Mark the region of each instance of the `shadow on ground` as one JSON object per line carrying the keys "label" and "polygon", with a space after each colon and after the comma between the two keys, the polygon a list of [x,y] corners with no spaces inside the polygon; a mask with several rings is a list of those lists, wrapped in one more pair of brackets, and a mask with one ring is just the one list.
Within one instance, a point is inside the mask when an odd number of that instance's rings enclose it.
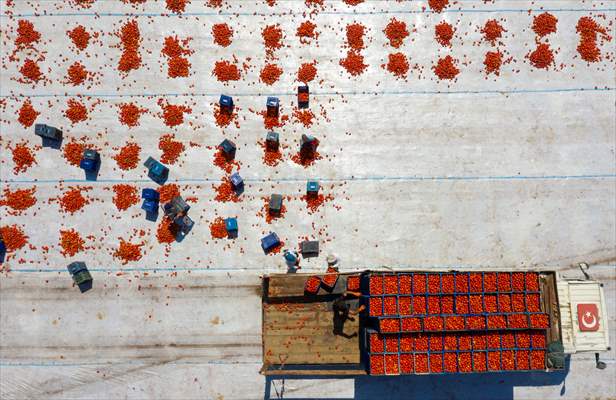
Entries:
{"label": "shadow on ground", "polygon": [[[334,376],[314,377],[283,376],[271,377],[266,377],[265,392],[264,399],[285,399],[284,384],[295,379],[315,380],[322,379],[354,379],[354,396],[346,400],[410,400],[417,399],[426,400],[430,399],[491,400],[514,400],[514,387],[533,386],[553,386],[562,385],[560,392],[561,396],[566,393],[565,378],[569,371],[570,361],[567,357],[564,371],[553,372],[525,372],[436,375],[425,375],[386,377],[372,377],[366,376],[347,378],[338,378]],[[329,399],[326,395],[320,397],[303,399]],[[295,400],[302,399],[293,394],[288,395]]]}

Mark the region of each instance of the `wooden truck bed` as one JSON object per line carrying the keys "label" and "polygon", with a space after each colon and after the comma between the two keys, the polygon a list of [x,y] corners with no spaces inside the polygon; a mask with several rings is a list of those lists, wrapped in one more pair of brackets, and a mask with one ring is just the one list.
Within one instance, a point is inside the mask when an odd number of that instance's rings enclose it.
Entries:
{"label": "wooden truck bed", "polygon": [[[263,277],[262,313],[263,367],[261,372],[266,375],[311,375],[346,376],[367,374],[362,362],[360,341],[362,336],[359,317],[355,316],[353,321],[347,321],[344,326],[344,336],[333,335],[333,317],[332,304],[346,289],[347,277],[359,274],[355,273],[341,273],[332,292],[326,292],[321,288],[316,296],[306,296],[304,292],[304,284],[311,274],[280,274]],[[561,329],[555,272],[541,272],[540,286],[542,311],[550,315],[550,327],[547,332],[547,343],[561,340]],[[399,272],[435,272],[433,271],[395,271]],[[357,307],[356,300],[352,307]]]}
{"label": "wooden truck bed", "polygon": [[331,294],[320,290],[318,296],[304,297],[304,283],[312,275],[306,274],[294,274],[292,275],[273,275],[263,278],[263,305],[262,310],[263,350],[264,366],[262,372],[267,375],[277,374],[298,375],[365,375],[360,363],[359,328],[359,317],[355,316],[353,321],[347,321],[344,325],[343,336],[333,334],[333,318],[332,303],[346,289],[346,279],[350,274],[341,274]]}

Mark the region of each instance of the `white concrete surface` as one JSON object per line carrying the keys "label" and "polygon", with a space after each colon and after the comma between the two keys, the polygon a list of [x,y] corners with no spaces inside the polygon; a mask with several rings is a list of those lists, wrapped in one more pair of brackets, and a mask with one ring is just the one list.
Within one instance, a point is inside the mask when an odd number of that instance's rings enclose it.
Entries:
{"label": "white concrete surface", "polygon": [[[0,208],[1,224],[22,224],[31,244],[6,263],[12,271],[0,277],[0,398],[93,398],[238,399],[275,398],[284,391],[283,398],[570,398],[616,398],[615,351],[605,354],[608,370],[595,371],[592,356],[574,355],[567,377],[540,374],[384,379],[266,381],[258,372],[261,360],[259,274],[284,270],[281,257],[262,255],[258,239],[271,229],[292,245],[305,235],[322,240],[323,257],[303,263],[306,271],[323,269],[326,252],[336,252],[345,270],[379,266],[437,268],[457,267],[556,268],[576,277],[575,262],[593,263],[596,277],[605,282],[612,339],[616,336],[616,167],[614,41],[600,46],[605,60],[590,66],[575,58],[578,38],[574,28],[580,16],[605,14],[604,26],[616,20],[616,7],[606,1],[500,1],[460,0],[439,16],[422,11],[427,1],[368,1],[354,9],[341,2],[325,0],[327,7],[310,17],[320,30],[319,47],[300,45],[294,34],[307,9],[303,1],[279,0],[276,10],[255,1],[226,1],[222,13],[194,0],[183,17],[159,15],[166,10],[162,1],[132,7],[117,1],[99,0],[89,9],[72,8],[59,1],[15,1],[11,8],[2,3],[2,101],[0,169],[1,187],[36,187],[37,205],[17,217]],[[155,239],[155,224],[145,221],[138,206],[119,213],[111,201],[111,186],[119,181],[152,188],[143,167],[120,174],[110,156],[131,137],[142,146],[142,157],[159,156],[158,137],[172,131],[188,148],[170,174],[186,194],[200,197],[189,213],[198,224],[182,243],[174,243],[168,256]],[[16,176],[7,146],[26,140],[33,146],[40,142],[17,122],[15,114],[26,96],[42,114],[37,121],[63,127],[66,138],[85,136],[102,149],[103,165],[97,182],[84,182],[81,170],[66,164],[59,151],[47,148],[37,151],[38,165]],[[291,113],[297,65],[315,59],[319,62],[311,103],[318,121],[310,130],[290,121],[280,130],[286,161],[275,168],[263,166],[257,141],[265,136],[261,118],[248,110],[263,110],[267,93],[280,95],[283,113]],[[9,60],[18,18],[30,19],[42,36],[46,60],[40,63],[51,82],[47,86],[15,83],[20,64]],[[235,139],[247,187],[242,203],[216,203],[212,187],[224,174],[212,164],[212,149],[224,136]],[[74,258],[87,261],[95,280],[94,290],[82,296],[72,286],[57,241],[61,227],[74,227],[84,235],[94,235],[96,246]],[[423,72],[411,71],[407,81],[396,80],[379,66],[392,50],[381,31],[392,16],[416,28],[401,49]],[[538,71],[525,62],[524,56],[534,47],[532,17],[544,8],[559,17],[558,32],[547,38],[557,53],[558,70]],[[122,80],[115,69],[120,53],[114,33],[131,13],[137,20],[143,36],[143,67]],[[503,67],[500,77],[485,78],[481,71],[483,56],[491,47],[481,42],[477,26],[492,18],[502,19],[507,32],[502,42],[515,61]],[[259,30],[270,23],[281,23],[289,46],[276,52],[285,74],[271,87],[259,83],[258,74],[266,60]],[[337,62],[345,55],[343,26],[354,20],[367,26],[366,72],[358,78],[350,78]],[[167,80],[161,50],[165,35],[192,36],[191,77]],[[90,197],[100,200],[71,217],[47,201],[61,194],[62,185],[93,185]],[[235,54],[241,60],[251,56],[251,68],[242,81],[224,86],[210,75],[215,61]],[[306,170],[288,161],[303,132],[313,132],[321,141],[322,160]],[[146,229],[143,259],[123,266],[112,257],[120,236],[127,237],[136,229]],[[222,92],[235,96],[241,127],[222,130],[213,123],[212,106]],[[311,215],[298,198],[308,178],[317,177],[336,198]],[[274,191],[293,196],[285,218],[270,225],[257,215],[263,204],[261,197]],[[207,223],[217,216],[238,215],[241,237],[233,242],[211,240]],[[107,33],[80,55],[69,47],[64,32],[78,24]],[[429,68],[439,54],[467,60],[456,82],[438,82]],[[194,108],[183,125],[169,130],[157,115],[159,98]],[[66,86],[62,82],[67,68],[75,59],[101,74],[92,88]],[[88,121],[72,126],[63,114],[67,99],[81,94],[87,104],[97,103]],[[117,104],[130,100],[149,109],[138,128],[128,129],[117,121]],[[444,18],[459,29],[451,49],[443,49],[433,40],[433,25]],[[237,31],[232,45],[225,49],[211,44],[211,24],[226,21]],[[324,108],[329,121],[317,113]]]}

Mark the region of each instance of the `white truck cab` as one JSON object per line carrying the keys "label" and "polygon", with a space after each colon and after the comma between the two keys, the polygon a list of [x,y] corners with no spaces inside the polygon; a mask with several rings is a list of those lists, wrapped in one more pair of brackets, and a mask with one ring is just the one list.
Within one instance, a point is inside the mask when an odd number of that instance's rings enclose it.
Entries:
{"label": "white truck cab", "polygon": [[565,353],[570,354],[584,352],[598,353],[610,350],[608,322],[604,291],[601,283],[590,280],[567,279],[557,276],[557,288],[561,327],[562,341]]}

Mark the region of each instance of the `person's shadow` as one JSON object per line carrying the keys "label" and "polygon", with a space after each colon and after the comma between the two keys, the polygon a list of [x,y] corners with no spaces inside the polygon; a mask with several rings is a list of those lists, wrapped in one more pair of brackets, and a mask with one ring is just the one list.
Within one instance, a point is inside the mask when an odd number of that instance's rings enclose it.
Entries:
{"label": "person's shadow", "polygon": [[349,305],[345,303],[345,307],[342,309],[338,309],[334,308],[333,313],[333,334],[337,336],[341,336],[345,338],[350,339],[358,336],[358,333],[348,334],[344,332],[344,326],[347,321],[355,321],[355,319],[350,316],[349,309]]}

